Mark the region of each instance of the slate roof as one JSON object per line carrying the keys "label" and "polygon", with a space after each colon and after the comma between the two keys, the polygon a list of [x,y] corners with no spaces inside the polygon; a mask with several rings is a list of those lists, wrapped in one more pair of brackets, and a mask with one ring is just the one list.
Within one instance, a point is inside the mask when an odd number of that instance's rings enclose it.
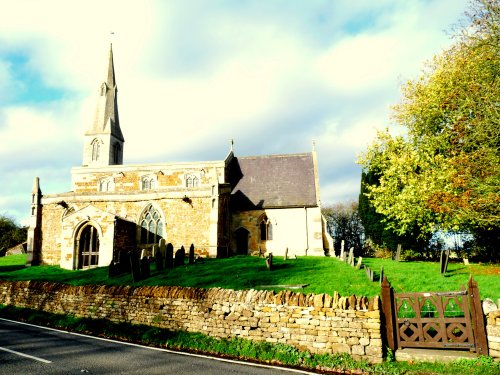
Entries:
{"label": "slate roof", "polygon": [[312,153],[302,154],[271,155],[248,157],[236,157],[232,160],[229,171],[229,179],[232,188],[231,199],[232,209],[237,211],[267,208],[308,207],[317,205],[315,180],[314,163]]}

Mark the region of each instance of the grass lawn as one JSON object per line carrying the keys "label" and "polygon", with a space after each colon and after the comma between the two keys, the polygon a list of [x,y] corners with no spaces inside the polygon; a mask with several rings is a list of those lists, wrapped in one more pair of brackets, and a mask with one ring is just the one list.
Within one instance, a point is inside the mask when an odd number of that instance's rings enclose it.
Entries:
{"label": "grass lawn", "polygon": [[[14,255],[0,258],[0,280],[34,280],[60,282],[75,285],[95,284],[118,285],[172,285],[203,288],[218,287],[232,289],[265,289],[282,290],[280,287],[262,287],[272,285],[285,285],[308,284],[306,288],[295,290],[305,293],[325,293],[332,294],[335,290],[345,297],[352,294],[370,296],[378,295],[380,290],[378,282],[369,282],[364,270],[357,270],[334,258],[322,257],[300,257],[295,260],[285,260],[281,257],[274,257],[275,269],[271,271],[267,270],[264,259],[255,257],[238,256],[226,259],[206,259],[195,264],[157,272],[153,263],[150,278],[134,284],[129,274],[108,279],[108,269],[104,267],[82,271],[68,271],[55,266],[47,266],[24,268],[26,255]],[[367,258],[362,261],[374,270],[377,278],[382,265],[385,274],[397,292],[410,291],[442,291],[459,290],[461,285],[465,285],[471,273],[478,283],[482,299],[489,297],[496,301],[500,296],[500,265],[479,265],[473,264],[466,266],[460,263],[451,263],[445,276],[440,275],[438,262],[397,262],[386,259]]]}

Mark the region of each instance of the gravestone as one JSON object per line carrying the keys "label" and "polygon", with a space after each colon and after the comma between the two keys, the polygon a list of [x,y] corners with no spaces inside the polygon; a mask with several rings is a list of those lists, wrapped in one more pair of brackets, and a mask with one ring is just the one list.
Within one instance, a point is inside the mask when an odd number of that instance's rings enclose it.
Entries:
{"label": "gravestone", "polygon": [[126,251],[120,251],[119,254],[119,260],[120,270],[122,273],[126,273],[131,272],[130,254]]}
{"label": "gravestone", "polygon": [[363,258],[360,256],[358,259],[356,266],[356,269],[359,269],[357,270],[361,269],[362,261]]}
{"label": "gravestone", "polygon": [[395,260],[399,262],[400,260],[401,253],[401,249],[402,245],[400,244],[397,245],[396,257],[395,255]]}
{"label": "gravestone", "polygon": [[464,258],[463,261],[464,265],[468,266],[469,264],[469,260],[466,258]]}
{"label": "gravestone", "polygon": [[147,257],[148,253],[149,252],[145,249],[142,249],[140,254],[140,258],[141,260],[146,257]]}
{"label": "gravestone", "polygon": [[445,274],[447,271],[448,262],[449,260],[450,250],[444,250],[446,251],[441,251],[440,262],[440,272],[441,274]]}
{"label": "gravestone", "polygon": [[174,266],[174,262],[173,245],[170,243],[168,243],[166,247],[165,263],[165,267],[168,268],[173,268]]}
{"label": "gravestone", "polygon": [[129,259],[132,277],[133,278],[133,282],[136,282],[141,280],[141,267],[138,253],[135,251],[130,251],[129,254]]}
{"label": "gravestone", "polygon": [[184,265],[185,257],[185,250],[183,246],[178,250],[177,250],[175,254],[174,265],[175,267]]}
{"label": "gravestone", "polygon": [[383,281],[384,275],[384,267],[382,266],[381,268],[379,280],[380,286],[381,286]]}
{"label": "gravestone", "polygon": [[345,260],[344,247],[344,240],[342,240],[341,243],[340,258],[343,262]]}
{"label": "gravestone", "polygon": [[288,246],[285,251],[284,260],[286,261],[288,258]]}
{"label": "gravestone", "polygon": [[116,261],[112,260],[109,266],[108,271],[108,277],[113,277],[118,275],[122,272],[120,270],[120,266],[119,262],[114,262]]}
{"label": "gravestone", "polygon": [[267,268],[271,271],[273,270],[273,254],[271,253],[269,253],[268,257],[266,259],[266,264]]}
{"label": "gravestone", "polygon": [[162,271],[164,268],[164,258],[161,251],[158,247],[154,253],[155,253],[155,262],[157,271]]}
{"label": "gravestone", "polygon": [[143,257],[140,262],[140,265],[141,279],[145,279],[150,277],[150,263],[148,257]]}
{"label": "gravestone", "polygon": [[195,253],[194,244],[191,244],[191,245],[189,249],[189,264],[194,264]]}
{"label": "gravestone", "polygon": [[159,251],[160,251],[163,258],[165,259],[166,255],[166,240],[163,238],[161,238],[159,242]]}
{"label": "gravestone", "polygon": [[354,266],[354,249],[352,246],[349,251],[348,260],[347,258],[347,263],[352,266]]}
{"label": "gravestone", "polygon": [[373,270],[369,267],[365,267],[365,270],[367,274],[367,276],[369,279],[369,280],[373,282],[374,280],[374,275]]}

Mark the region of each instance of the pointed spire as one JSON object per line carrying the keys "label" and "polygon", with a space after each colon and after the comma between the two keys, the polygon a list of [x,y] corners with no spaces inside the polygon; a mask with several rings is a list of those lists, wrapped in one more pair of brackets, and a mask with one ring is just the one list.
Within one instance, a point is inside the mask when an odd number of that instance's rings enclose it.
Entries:
{"label": "pointed spire", "polygon": [[97,105],[94,120],[90,125],[85,133],[85,139],[83,165],[115,165],[123,163],[123,150],[124,138],[120,126],[117,99],[117,89],[114,65],[112,44],[110,44],[108,62],[104,79],[100,84]]}
{"label": "pointed spire", "polygon": [[99,134],[110,134],[120,140],[124,141],[119,122],[117,99],[117,88],[114,67],[112,44],[110,44],[109,56],[106,79],[100,86],[100,92],[94,121],[86,132],[86,135]]}

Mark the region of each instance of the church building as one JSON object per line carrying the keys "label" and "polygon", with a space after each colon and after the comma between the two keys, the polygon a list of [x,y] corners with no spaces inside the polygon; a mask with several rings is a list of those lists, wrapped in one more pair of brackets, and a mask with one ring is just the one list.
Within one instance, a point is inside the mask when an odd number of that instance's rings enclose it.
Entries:
{"label": "church building", "polygon": [[72,191],[58,194],[42,195],[39,178],[35,178],[31,200],[31,216],[28,234],[28,264],[58,265],[66,269],[83,269],[108,265],[114,261],[119,261],[121,253],[137,249],[149,251],[162,239],[177,249],[183,246],[187,249],[193,243],[197,255],[212,257],[238,254],[259,255],[270,253],[274,255],[323,255],[331,243],[321,212],[316,151],[295,154],[242,157],[234,155],[232,148],[224,159],[215,161],[124,165],[123,160],[125,138],[120,127],[117,99],[117,88],[111,47],[106,78],[99,86],[96,116],[83,136],[83,164],[71,170]]}

